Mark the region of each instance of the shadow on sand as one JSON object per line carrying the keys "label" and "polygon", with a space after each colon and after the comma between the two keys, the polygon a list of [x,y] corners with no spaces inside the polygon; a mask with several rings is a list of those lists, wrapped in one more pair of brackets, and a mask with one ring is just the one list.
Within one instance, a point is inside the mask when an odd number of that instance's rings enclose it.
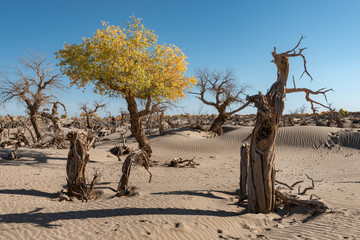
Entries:
{"label": "shadow on sand", "polygon": [[32,196],[50,198],[54,198],[58,197],[58,193],[50,193],[37,190],[31,189],[2,189],[1,191],[0,189],[0,194],[8,194],[19,195]]}
{"label": "shadow on sand", "polygon": [[48,160],[67,160],[66,155],[65,154],[63,158],[61,157],[51,157],[46,154],[46,153],[38,151],[34,151],[23,149],[19,149],[17,154],[21,157],[17,160],[8,160],[7,158],[9,154],[13,149],[0,149],[0,165],[10,165],[14,166],[25,165],[29,165],[44,164],[48,162]]}
{"label": "shadow on sand", "polygon": [[[212,190],[194,190],[188,191],[190,190],[187,190],[183,191],[177,191],[161,192],[153,193],[151,194],[158,195],[184,195],[197,196],[210,198],[217,199],[227,199],[232,196],[237,196],[239,192],[239,190],[238,190],[235,192],[226,191]],[[216,193],[219,193],[224,194],[229,196],[217,196]]]}
{"label": "shadow on sand", "polygon": [[229,212],[221,210],[216,211],[208,210],[187,209],[177,208],[126,208],[104,209],[93,210],[77,211],[60,212],[52,213],[44,213],[40,212],[44,208],[39,208],[26,213],[18,213],[4,214],[0,215],[0,222],[5,223],[30,223],[35,224],[41,227],[50,228],[57,226],[62,226],[52,223],[61,220],[70,220],[79,219],[96,218],[117,217],[121,216],[160,215],[190,215],[203,216],[226,217],[231,217],[238,216],[242,213],[236,212]]}

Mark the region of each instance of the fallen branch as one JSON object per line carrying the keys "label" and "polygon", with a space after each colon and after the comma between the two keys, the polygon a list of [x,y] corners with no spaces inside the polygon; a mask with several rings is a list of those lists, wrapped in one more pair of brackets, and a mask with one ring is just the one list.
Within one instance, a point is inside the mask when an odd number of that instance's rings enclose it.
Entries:
{"label": "fallen branch", "polygon": [[315,187],[314,180],[306,174],[305,174],[307,178],[311,180],[312,182],[312,187],[314,188]]}
{"label": "fallen branch", "polygon": [[305,181],[301,180],[299,181],[298,181],[291,185],[292,188],[296,186],[296,185]]}
{"label": "fallen branch", "polygon": [[274,181],[277,183],[285,186],[291,190],[293,190],[293,187],[288,185],[288,184],[281,182],[277,180]]}
{"label": "fallen branch", "polygon": [[194,168],[200,164],[195,162],[194,163],[195,156],[193,159],[187,160],[182,160],[182,158],[175,158],[170,162],[171,163],[167,165],[170,167],[179,168],[188,167],[192,167]]}
{"label": "fallen branch", "polygon": [[308,207],[309,209],[313,210],[314,213],[321,213],[325,212],[328,208],[324,203],[315,199],[307,200],[298,199],[296,196],[287,194],[285,193],[281,193],[280,191],[276,190],[275,192],[278,205],[284,204],[283,205],[287,206],[291,205]]}
{"label": "fallen branch", "polygon": [[312,190],[315,188],[311,187],[306,187],[301,193],[300,190],[300,186],[298,189],[298,194],[301,195],[305,195],[308,190]]}

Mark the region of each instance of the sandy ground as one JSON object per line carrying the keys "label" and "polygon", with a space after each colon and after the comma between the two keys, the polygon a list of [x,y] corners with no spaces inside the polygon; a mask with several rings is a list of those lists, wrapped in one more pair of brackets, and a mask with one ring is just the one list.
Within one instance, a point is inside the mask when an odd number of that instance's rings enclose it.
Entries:
{"label": "sandy ground", "polygon": [[[14,161],[4,160],[11,149],[0,149],[0,220],[0,239],[206,239],[360,239],[360,130],[355,129],[349,130],[324,127],[301,126],[280,128],[276,149],[276,158],[277,180],[291,184],[299,180],[305,180],[301,185],[302,189],[312,184],[305,174],[309,174],[315,181],[315,190],[309,191],[307,195],[315,194],[328,205],[329,211],[319,216],[311,218],[301,210],[288,213],[280,212],[269,214],[251,214],[246,212],[246,205],[238,205],[236,197],[239,188],[240,160],[239,150],[243,140],[250,134],[252,127],[228,128],[224,135],[214,138],[205,138],[206,134],[187,129],[179,130],[174,135],[154,136],[150,138],[154,153],[151,159],[158,161],[159,165],[150,169],[153,175],[151,183],[148,183],[149,174],[141,167],[133,168],[130,177],[130,185],[138,187],[139,195],[134,197],[114,197],[116,188],[121,175],[122,163],[108,151],[119,139],[117,134],[110,135],[95,148],[90,150],[90,161],[87,166],[87,174],[89,179],[96,170],[102,175],[97,189],[105,192],[99,199],[87,202],[59,202],[58,192],[66,183],[66,159],[68,150],[46,149],[41,150],[21,148],[18,153],[23,157]],[[171,168],[164,165],[176,157],[190,159],[194,157],[200,165],[195,168]],[[129,145],[136,148],[134,140],[130,138]]]}

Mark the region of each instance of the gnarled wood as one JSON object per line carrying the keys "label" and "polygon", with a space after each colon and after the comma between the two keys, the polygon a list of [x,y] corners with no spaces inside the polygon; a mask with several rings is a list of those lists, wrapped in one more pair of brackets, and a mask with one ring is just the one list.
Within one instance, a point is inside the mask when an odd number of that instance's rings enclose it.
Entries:
{"label": "gnarled wood", "polygon": [[256,123],[251,136],[249,169],[248,182],[248,203],[250,211],[254,213],[266,213],[273,212],[276,206],[275,195],[275,180],[274,147],[280,120],[283,112],[285,102],[286,88],[289,72],[289,57],[295,57],[299,56],[303,58],[304,64],[304,73],[311,77],[306,68],[306,60],[301,52],[306,48],[298,49],[303,36],[294,49],[286,52],[278,54],[275,47],[272,53],[274,62],[277,68],[277,81],[271,87],[265,96],[260,93],[252,97],[248,97],[248,101],[253,102],[258,109]]}
{"label": "gnarled wood", "polygon": [[128,155],[123,164],[122,171],[122,175],[120,179],[119,184],[117,188],[117,192],[116,196],[120,197],[121,196],[125,196],[134,195],[133,188],[132,188],[128,186],[129,179],[132,163],[144,166],[144,168],[148,171],[150,175],[149,182],[150,184],[152,175],[148,170],[150,166],[149,162],[150,162],[147,152],[149,152],[144,149],[140,149],[132,152]]}
{"label": "gnarled wood", "polygon": [[41,112],[41,116],[51,120],[53,124],[54,132],[54,137],[52,141],[52,145],[55,145],[57,148],[62,149],[66,149],[66,146],[64,132],[62,127],[60,118],[57,115],[58,105],[61,105],[64,109],[66,111],[65,105],[58,101],[53,103],[53,108],[51,109],[51,113],[45,112],[46,111]]}
{"label": "gnarled wood", "polygon": [[95,137],[87,135],[89,133],[78,131],[79,132],[73,131],[67,134],[67,140],[69,140],[71,145],[69,150],[67,163],[66,167],[68,190],[68,195],[71,197],[75,197],[82,200],[88,200],[94,198],[93,189],[96,182],[97,176],[96,174],[88,188],[85,177],[85,171],[86,165],[89,160],[89,148],[93,143],[95,141]]}

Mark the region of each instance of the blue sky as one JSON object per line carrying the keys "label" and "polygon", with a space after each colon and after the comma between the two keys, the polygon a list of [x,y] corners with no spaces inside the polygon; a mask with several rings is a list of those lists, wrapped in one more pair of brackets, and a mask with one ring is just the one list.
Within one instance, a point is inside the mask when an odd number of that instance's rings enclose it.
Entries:
{"label": "blue sky", "polygon": [[[25,0],[15,1],[2,1],[0,11],[0,71],[6,71],[9,67],[17,64],[18,58],[32,51],[45,53],[56,64],[53,53],[63,47],[64,43],[80,43],[83,36],[91,37],[93,32],[101,26],[101,19],[113,25],[123,26],[132,14],[143,19],[143,25],[154,30],[159,37],[158,43],[174,44],[181,48],[188,57],[189,64],[188,75],[192,75],[196,68],[206,67],[221,71],[233,69],[240,83],[246,83],[252,86],[249,95],[266,91],[276,79],[276,68],[272,61],[271,51],[275,45],[279,52],[289,50],[295,46],[301,35],[307,36],[301,45],[309,48],[303,52],[307,59],[308,70],[315,80],[313,81],[306,77],[299,79],[303,69],[301,59],[290,59],[290,76],[294,75],[297,80],[297,87],[306,87],[315,90],[324,87],[336,90],[328,94],[328,99],[335,107],[353,111],[359,111],[360,67],[360,49],[359,45],[360,35],[360,1],[336,1],[328,0],[308,1],[277,0],[222,1],[152,0],[115,1],[105,0],[101,1],[85,0]],[[107,110],[116,115],[127,108],[122,99],[109,99],[91,93],[91,87],[84,92],[71,87],[70,90],[54,93],[67,106],[70,116],[80,113],[79,104],[103,99],[108,105]],[[285,113],[306,104],[308,112],[311,108],[305,101],[303,93],[287,95]],[[186,108],[177,110],[180,113],[188,112],[192,114],[198,114],[201,103],[191,95],[185,100],[178,103]],[[14,101],[0,108],[0,115],[9,114],[24,114],[24,109]],[[214,109],[205,106],[202,113],[214,113]],[[240,113],[255,113],[255,108],[248,108]],[[64,76],[64,82],[68,84],[68,79]]]}

